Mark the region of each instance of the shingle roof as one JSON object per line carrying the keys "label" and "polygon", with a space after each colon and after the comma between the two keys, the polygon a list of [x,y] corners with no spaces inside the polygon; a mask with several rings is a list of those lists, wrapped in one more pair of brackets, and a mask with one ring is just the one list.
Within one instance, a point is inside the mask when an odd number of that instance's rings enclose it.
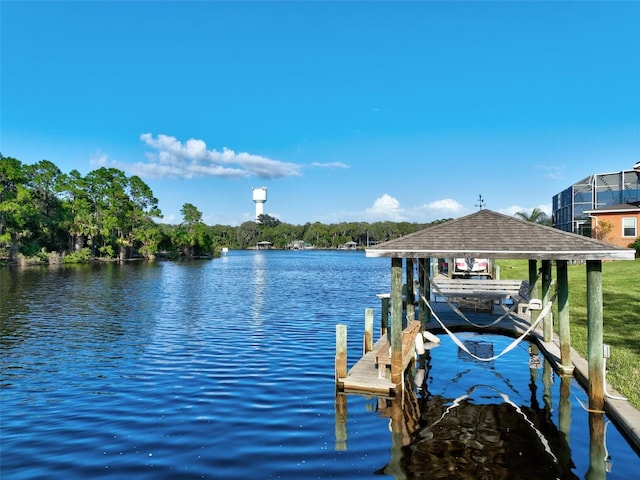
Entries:
{"label": "shingle roof", "polygon": [[608,213],[618,213],[629,212],[634,213],[640,210],[640,205],[636,202],[629,202],[631,203],[619,204],[610,206],[602,207],[595,209],[583,212],[587,214]]}
{"label": "shingle roof", "polygon": [[465,257],[555,260],[604,260],[608,259],[633,260],[635,256],[635,250],[619,247],[586,237],[502,214],[486,209],[482,209],[475,213],[440,224],[367,248],[366,253],[367,257],[438,258]]}

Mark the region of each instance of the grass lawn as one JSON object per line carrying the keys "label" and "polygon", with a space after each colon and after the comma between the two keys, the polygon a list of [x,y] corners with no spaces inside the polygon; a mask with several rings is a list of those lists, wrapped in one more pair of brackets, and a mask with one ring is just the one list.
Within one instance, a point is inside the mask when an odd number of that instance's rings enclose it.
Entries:
{"label": "grass lawn", "polygon": [[[616,390],[629,399],[634,408],[640,409],[640,258],[633,261],[611,261],[602,263],[604,335],[604,343],[611,345],[611,356],[607,361],[607,380]],[[586,265],[569,265],[568,271],[569,285],[569,304],[571,335],[571,344],[583,357],[587,359]],[[528,279],[528,260],[497,260],[496,263],[500,266],[502,279]],[[554,282],[556,282],[555,264],[552,270]],[[554,319],[557,319],[557,310],[554,305]],[[557,326],[554,321],[554,329],[557,336]]]}

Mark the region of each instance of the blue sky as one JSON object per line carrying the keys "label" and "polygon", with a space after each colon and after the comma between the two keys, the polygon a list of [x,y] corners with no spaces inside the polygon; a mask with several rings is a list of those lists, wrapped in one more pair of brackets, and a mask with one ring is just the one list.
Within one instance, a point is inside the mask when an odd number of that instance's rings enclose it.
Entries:
{"label": "blue sky", "polygon": [[142,177],[157,197],[166,222],[179,223],[182,204],[195,204],[207,224],[238,225],[255,217],[251,187],[267,186],[266,213],[289,223],[393,220],[423,222],[475,212],[479,194],[489,209],[509,214],[538,207],[550,212],[551,196],[587,175],[629,169],[640,160],[640,2],[215,2],[125,1],[45,2],[0,1],[1,34],[0,152],[29,164],[48,158],[66,172],[76,168],[83,174],[105,165]]}

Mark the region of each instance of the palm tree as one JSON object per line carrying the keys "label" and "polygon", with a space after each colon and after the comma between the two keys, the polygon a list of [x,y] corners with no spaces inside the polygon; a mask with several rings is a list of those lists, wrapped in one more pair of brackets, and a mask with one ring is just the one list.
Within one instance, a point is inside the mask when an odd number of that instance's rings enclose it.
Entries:
{"label": "palm tree", "polygon": [[521,219],[528,221],[545,225],[551,225],[551,219],[545,212],[540,209],[536,207],[529,213],[523,211],[517,212],[514,216]]}

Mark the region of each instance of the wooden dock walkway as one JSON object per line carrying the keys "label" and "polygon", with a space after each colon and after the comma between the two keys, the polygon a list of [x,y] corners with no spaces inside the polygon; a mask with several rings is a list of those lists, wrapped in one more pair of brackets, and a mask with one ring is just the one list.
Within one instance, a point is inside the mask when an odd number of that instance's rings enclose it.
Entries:
{"label": "wooden dock walkway", "polygon": [[[495,325],[485,328],[481,326],[489,325],[505,312],[500,308],[490,312],[481,312],[475,307],[473,312],[464,311],[465,316],[472,322],[480,327],[475,327],[462,319],[445,303],[437,303],[433,302],[432,307],[445,326],[452,331],[477,331],[487,333],[497,333],[514,337],[522,335],[530,326],[528,315],[520,315],[513,313]],[[380,375],[376,359],[378,350],[385,349],[386,337],[380,337],[373,346],[373,350],[363,355],[348,372],[346,377],[338,378],[338,389],[347,393],[357,393],[378,395],[392,397],[401,386],[392,383],[388,370],[384,377]],[[443,328],[433,318],[427,325],[427,331],[436,334],[444,334]],[[415,357],[415,349],[411,349],[408,353],[403,356],[403,364],[405,368],[410,364],[410,360],[407,356]],[[426,350],[434,346],[425,342]]]}

